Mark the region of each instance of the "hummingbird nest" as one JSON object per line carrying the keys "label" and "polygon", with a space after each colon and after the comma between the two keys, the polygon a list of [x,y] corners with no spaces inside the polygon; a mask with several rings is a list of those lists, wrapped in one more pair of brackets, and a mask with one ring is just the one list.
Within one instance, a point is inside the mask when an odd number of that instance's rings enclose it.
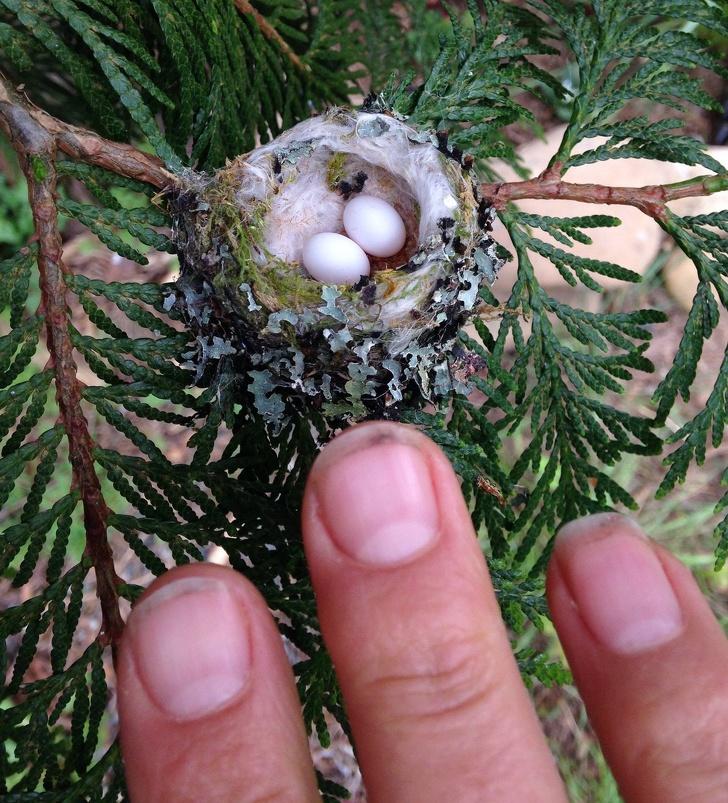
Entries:
{"label": "hummingbird nest", "polygon": [[[402,406],[418,406],[456,392],[469,392],[467,377],[480,365],[456,345],[457,332],[484,307],[478,290],[494,281],[500,264],[490,230],[494,213],[478,196],[477,184],[470,178],[467,161],[448,148],[443,137],[416,129],[388,114],[336,109],[295,126],[273,141],[235,160],[211,176],[193,175],[172,201],[181,268],[174,302],[196,337],[196,351],[190,358],[197,368],[198,382],[209,382],[222,370],[242,378],[259,414],[278,429],[295,408],[315,408],[329,419],[396,418]],[[323,284],[311,278],[300,261],[304,244],[316,233],[341,231],[345,201],[361,192],[386,200],[405,222],[405,246],[391,257],[371,259],[371,275],[352,285]]]}

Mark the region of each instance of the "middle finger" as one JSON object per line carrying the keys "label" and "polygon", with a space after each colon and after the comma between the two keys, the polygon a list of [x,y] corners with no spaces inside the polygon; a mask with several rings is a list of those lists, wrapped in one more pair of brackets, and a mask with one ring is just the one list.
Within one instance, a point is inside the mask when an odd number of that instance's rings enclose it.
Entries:
{"label": "middle finger", "polygon": [[304,539],[318,601],[322,631],[341,683],[367,790],[372,801],[525,801],[565,801],[564,791],[518,671],[488,575],[457,480],[445,456],[427,437],[405,426],[382,422],[353,427],[326,447],[311,471],[304,507]]}

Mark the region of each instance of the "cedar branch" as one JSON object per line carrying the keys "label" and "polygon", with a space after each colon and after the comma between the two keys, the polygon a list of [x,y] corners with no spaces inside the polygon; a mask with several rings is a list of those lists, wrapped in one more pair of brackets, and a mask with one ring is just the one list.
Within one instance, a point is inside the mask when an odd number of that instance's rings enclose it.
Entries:
{"label": "cedar branch", "polygon": [[109,513],[95,468],[92,452],[94,445],[82,407],[81,383],[78,378],[70,334],[70,318],[66,298],[61,236],[58,227],[58,211],[56,203],[56,178],[57,140],[35,117],[23,103],[13,103],[7,95],[0,94],[0,128],[8,138],[17,154],[28,184],[29,198],[36,229],[41,306],[45,319],[48,350],[55,376],[56,396],[60,415],[68,440],[73,488],[78,488],[82,496],[86,537],[86,554],[90,557],[96,573],[96,592],[100,602],[103,620],[99,641],[103,645],[116,643],[123,629],[117,589],[121,581],[115,570],[112,552],[107,536],[107,518]]}
{"label": "cedar branch", "polygon": [[[589,203],[628,205],[641,209],[645,214],[658,219],[666,218],[666,204],[677,199],[708,195],[714,192],[728,190],[728,173],[704,176],[674,185],[650,185],[639,187],[611,187],[606,185],[573,183],[562,181],[559,172],[553,168],[530,180],[517,182],[485,182],[480,185],[481,196],[498,210],[503,209],[508,203],[526,199],[558,199]],[[41,129],[54,137],[58,149],[77,160],[105,168],[122,176],[146,182],[161,190],[180,185],[180,179],[165,168],[158,157],[144,153],[130,145],[111,141],[89,130],[64,123],[20,98],[0,73],[0,104],[20,106]],[[279,34],[244,0],[234,0],[240,12],[254,14],[264,33],[280,39]],[[281,47],[285,49],[289,46],[281,39]],[[305,67],[299,60],[297,66]],[[298,59],[291,53],[291,60]]]}
{"label": "cedar branch", "polygon": [[[108,140],[89,130],[65,123],[39,109],[20,96],[0,73],[0,104],[5,108],[5,114],[19,114],[21,109],[27,120],[23,128],[24,136],[30,137],[33,123],[38,136],[44,134],[52,137],[58,150],[77,160],[105,168],[119,175],[148,183],[161,190],[175,185],[178,181],[176,176],[164,168],[163,163],[158,157],[144,153],[130,145]],[[19,111],[12,112],[13,107]]]}
{"label": "cedar branch", "polygon": [[728,190],[728,174],[708,175],[671,185],[649,185],[638,187],[612,187],[604,185],[563,182],[554,171],[546,171],[537,177],[526,181],[482,183],[480,187],[482,198],[499,210],[504,209],[508,203],[526,199],[557,199],[588,203],[623,205],[634,206],[653,218],[664,220],[667,216],[666,203],[684,198],[709,195],[714,192]]}
{"label": "cedar branch", "polygon": [[298,69],[304,71],[310,71],[308,65],[304,64],[292,49],[289,44],[285,41],[274,27],[246,0],[234,0],[234,4],[240,13],[252,16],[261,32],[269,41],[273,41],[279,46],[281,50]]}

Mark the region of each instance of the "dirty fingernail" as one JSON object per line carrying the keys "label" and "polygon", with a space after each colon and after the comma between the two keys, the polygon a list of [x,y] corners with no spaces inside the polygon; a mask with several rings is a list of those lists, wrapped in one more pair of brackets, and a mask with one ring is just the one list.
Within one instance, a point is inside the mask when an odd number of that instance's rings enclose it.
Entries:
{"label": "dirty fingernail", "polygon": [[210,578],[187,577],[174,580],[139,602],[130,617],[129,629],[135,666],[148,695],[166,715],[176,720],[194,720],[223,708],[243,691],[250,672],[250,645],[248,625],[243,610],[224,584]]}
{"label": "dirty fingernail", "polygon": [[585,623],[599,641],[614,652],[624,654],[637,653],[660,645],[674,639],[683,629],[683,619],[680,605],[658,556],[636,523],[616,514],[597,514],[568,524],[559,531],[556,549],[561,552],[560,565],[564,567],[571,593]]}
{"label": "dirty fingernail", "polygon": [[329,462],[316,483],[316,497],[322,522],[331,539],[341,551],[364,563],[380,566],[392,565],[408,561],[428,549],[437,539],[439,528],[439,516],[432,482],[426,458],[418,448],[404,439],[390,437],[369,442],[363,438],[357,449],[347,450]]}

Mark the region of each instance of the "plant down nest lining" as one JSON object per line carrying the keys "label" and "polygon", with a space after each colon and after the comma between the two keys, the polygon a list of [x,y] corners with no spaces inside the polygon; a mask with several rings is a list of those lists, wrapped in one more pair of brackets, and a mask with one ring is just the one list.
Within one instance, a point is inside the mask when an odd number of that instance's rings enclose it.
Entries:
{"label": "plant down nest lining", "polygon": [[[271,142],[239,158],[211,176],[187,175],[173,201],[181,270],[175,296],[168,303],[178,306],[197,339],[195,353],[187,356],[197,367],[198,381],[205,384],[233,373],[252,396],[257,411],[278,429],[292,409],[314,407],[330,419],[396,418],[403,406],[419,406],[455,391],[468,393],[467,377],[479,368],[478,360],[455,345],[458,331],[471,318],[484,310],[480,287],[494,282],[500,263],[490,231],[494,212],[481,200],[464,161],[431,131],[419,131],[391,115],[337,109],[299,124]],[[311,236],[323,232],[343,232],[342,217],[345,202],[360,191],[387,201],[401,215],[407,234],[403,248],[390,258],[372,260],[372,274],[354,285],[327,285],[310,278],[301,262],[302,247]]]}

